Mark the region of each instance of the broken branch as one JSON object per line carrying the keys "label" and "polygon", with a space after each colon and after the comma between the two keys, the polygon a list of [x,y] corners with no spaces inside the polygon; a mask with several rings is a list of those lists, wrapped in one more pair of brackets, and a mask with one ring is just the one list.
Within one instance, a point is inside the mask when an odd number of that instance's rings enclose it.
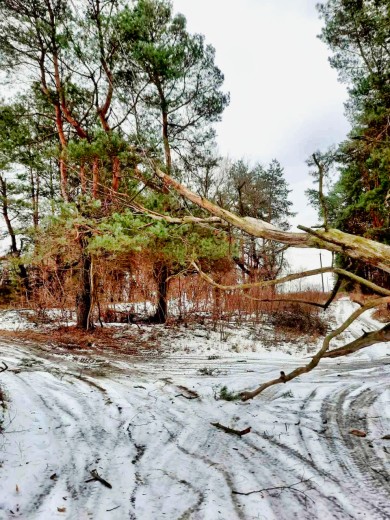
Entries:
{"label": "broken branch", "polygon": [[296,485],[309,481],[311,479],[307,479],[295,483],[288,486],[287,485],[281,486],[277,486],[255,490],[248,492],[241,492],[233,490],[232,493],[237,495],[241,495],[248,496],[252,494],[259,493],[268,492],[278,490],[289,490],[302,494],[307,498],[312,499],[303,491],[295,488]]}
{"label": "broken branch", "polygon": [[241,400],[246,401],[255,397],[261,393],[266,389],[274,385],[287,382],[297,377],[314,369],[319,363],[329,348],[330,342],[331,340],[339,335],[345,330],[363,313],[368,310],[390,302],[390,296],[369,301],[362,307],[358,309],[350,315],[348,319],[343,322],[344,323],[325,337],[321,348],[308,364],[302,367],[297,368],[288,374],[283,374],[278,378],[265,383],[253,391],[246,391],[241,393]]}
{"label": "broken branch", "polygon": [[217,428],[222,430],[226,433],[233,434],[241,437],[242,436],[251,432],[251,427],[249,427],[243,430],[236,430],[225,426],[220,424],[221,423],[212,423],[210,424]]}
{"label": "broken branch", "polygon": [[87,483],[94,481],[98,481],[104,485],[104,486],[109,488],[112,489],[112,485],[104,479],[99,475],[96,469],[93,470],[89,472],[92,476],[92,478],[85,481]]}
{"label": "broken branch", "polygon": [[372,345],[377,343],[386,342],[390,341],[390,324],[386,324],[384,327],[379,330],[363,334],[362,336],[342,347],[326,352],[323,357],[330,358],[334,358],[344,356],[355,352]]}

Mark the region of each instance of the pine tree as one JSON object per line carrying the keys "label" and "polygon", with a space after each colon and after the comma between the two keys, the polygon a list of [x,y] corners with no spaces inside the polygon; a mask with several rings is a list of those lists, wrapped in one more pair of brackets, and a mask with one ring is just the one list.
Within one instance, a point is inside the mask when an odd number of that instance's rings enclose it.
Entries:
{"label": "pine tree", "polygon": [[[339,72],[340,80],[348,84],[349,98],[346,104],[347,113],[352,125],[352,130],[347,140],[339,145],[336,161],[339,172],[339,178],[330,193],[329,201],[333,207],[332,225],[344,231],[363,236],[388,244],[390,243],[390,108],[390,41],[388,35],[390,23],[390,12],[388,0],[363,1],[359,0],[329,0],[328,2],[319,4],[318,9],[325,23],[321,36],[333,52],[330,63]],[[369,268],[357,262],[354,266],[355,271],[374,279],[379,283],[390,283],[390,279],[374,268]]]}

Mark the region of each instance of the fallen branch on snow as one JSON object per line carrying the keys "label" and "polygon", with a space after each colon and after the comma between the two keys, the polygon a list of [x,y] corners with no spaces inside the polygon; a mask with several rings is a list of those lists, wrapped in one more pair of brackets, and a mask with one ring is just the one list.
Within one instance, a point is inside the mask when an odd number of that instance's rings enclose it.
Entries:
{"label": "fallen branch on snow", "polygon": [[88,483],[94,481],[98,481],[108,488],[112,489],[112,485],[104,479],[99,475],[96,469],[95,469],[91,471],[90,472],[93,478],[89,479],[84,482]]}
{"label": "fallen branch on snow", "polygon": [[390,341],[390,324],[386,324],[382,329],[375,331],[370,332],[366,332],[359,338],[339,348],[326,352],[323,357],[326,358],[333,358],[347,355],[377,343],[385,342]]}
{"label": "fallen branch on snow", "polygon": [[[267,382],[263,384],[253,391],[246,391],[241,393],[241,399],[244,401],[254,398],[268,388],[274,385],[287,382],[303,374],[311,371],[317,366],[328,350],[332,339],[340,335],[345,330],[362,314],[366,311],[386,303],[390,303],[390,298],[388,295],[387,297],[379,298],[368,302],[362,307],[353,312],[345,322],[325,337],[321,348],[313,357],[307,365],[300,367],[287,374],[281,373],[281,377]],[[369,337],[370,339],[370,334],[365,334],[362,339]],[[385,327],[378,332],[382,332],[387,327]],[[380,341],[389,341],[384,338]]]}
{"label": "fallen branch on snow", "polygon": [[212,425],[217,428],[222,430],[227,433],[236,435],[241,437],[242,436],[251,432],[251,427],[249,427],[243,430],[236,430],[225,426],[220,424],[221,423],[209,423]]}
{"label": "fallen branch on snow", "polygon": [[304,483],[309,481],[311,479],[307,479],[295,483],[288,486],[287,485],[281,486],[277,486],[268,488],[264,488],[259,490],[255,490],[247,492],[241,492],[233,490],[232,493],[237,495],[241,495],[248,496],[252,494],[258,493],[269,492],[278,490],[282,491],[284,490],[288,490],[296,492],[301,494],[305,496],[305,498],[314,501],[303,491],[295,488],[296,485]]}

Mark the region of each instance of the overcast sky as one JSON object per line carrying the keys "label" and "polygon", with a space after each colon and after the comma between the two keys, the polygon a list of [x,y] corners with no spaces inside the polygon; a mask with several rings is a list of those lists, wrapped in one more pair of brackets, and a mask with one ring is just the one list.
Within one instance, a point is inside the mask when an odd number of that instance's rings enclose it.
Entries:
{"label": "overcast sky", "polygon": [[[225,89],[231,93],[230,106],[224,111],[222,123],[217,126],[219,148],[221,153],[235,159],[243,157],[251,161],[259,161],[265,164],[276,157],[285,169],[286,178],[293,191],[291,196],[297,216],[293,224],[313,225],[317,223],[316,211],[309,207],[304,192],[311,184],[305,160],[317,149],[323,149],[344,139],[349,129],[349,125],[344,115],[344,103],[347,97],[346,87],[338,82],[336,72],[330,66],[328,60],[329,52],[325,44],[317,38],[322,25],[315,8],[316,0],[173,0],[175,10],[186,15],[190,32],[204,33],[207,42],[216,48],[216,63],[225,75]],[[295,251],[296,262],[308,255],[302,251]]]}
{"label": "overcast sky", "polygon": [[315,213],[307,210],[303,192],[310,184],[305,163],[306,158],[318,148],[323,149],[344,139],[349,127],[345,117],[343,104],[347,96],[345,86],[337,82],[337,74],[328,63],[328,49],[317,37],[322,27],[315,8],[316,0],[213,0],[174,0],[174,9],[187,17],[189,31],[202,33],[216,49],[216,62],[225,75],[225,87],[231,94],[231,104],[224,112],[222,123],[218,125],[218,144],[222,154],[266,163],[276,157],[285,168],[286,177],[294,192],[292,197],[303,220],[297,220],[308,225],[308,214],[313,224],[316,217]]}

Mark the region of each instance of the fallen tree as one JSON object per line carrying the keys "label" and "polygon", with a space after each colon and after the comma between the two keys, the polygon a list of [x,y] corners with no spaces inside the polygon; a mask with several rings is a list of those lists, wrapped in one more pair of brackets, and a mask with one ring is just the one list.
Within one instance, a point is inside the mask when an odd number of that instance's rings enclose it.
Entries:
{"label": "fallen tree", "polygon": [[262,220],[249,217],[241,217],[218,206],[205,198],[198,195],[156,167],[155,172],[165,185],[206,211],[254,237],[272,240],[287,244],[291,247],[325,249],[332,252],[341,253],[351,258],[360,260],[390,273],[390,246],[359,236],[346,233],[336,229],[315,229],[298,226],[304,233],[298,233],[281,230]]}
{"label": "fallen tree", "polygon": [[[340,253],[352,259],[357,259],[390,273],[390,246],[365,238],[325,227],[321,229],[314,229],[303,226],[297,226],[303,233],[297,233],[281,230],[261,220],[239,216],[218,206],[209,200],[198,195],[154,165],[155,174],[162,182],[164,186],[190,201],[213,216],[205,219],[189,216],[184,221],[212,225],[225,222],[254,237],[277,241],[292,247],[324,249],[333,252]],[[296,273],[274,280],[230,286],[225,286],[214,281],[193,262],[190,268],[195,268],[201,277],[216,288],[226,291],[243,290],[253,287],[263,287],[276,285],[305,277],[328,272],[338,275],[334,289],[329,299],[322,308],[327,308],[335,297],[340,286],[340,278],[348,278],[382,296],[367,302],[354,312],[341,325],[326,336],[320,349],[306,365],[298,368],[287,374],[282,371],[280,377],[264,383],[254,390],[241,392],[241,398],[245,401],[255,397],[271,386],[287,382],[314,369],[322,358],[344,356],[376,343],[390,341],[390,323],[378,331],[368,333],[364,332],[361,337],[337,349],[330,350],[330,342],[344,331],[362,314],[368,310],[390,303],[390,290],[373,283],[344,269],[332,268],[325,268]],[[137,210],[143,212],[153,218],[163,219],[174,224],[171,217],[150,212],[137,204]]]}

